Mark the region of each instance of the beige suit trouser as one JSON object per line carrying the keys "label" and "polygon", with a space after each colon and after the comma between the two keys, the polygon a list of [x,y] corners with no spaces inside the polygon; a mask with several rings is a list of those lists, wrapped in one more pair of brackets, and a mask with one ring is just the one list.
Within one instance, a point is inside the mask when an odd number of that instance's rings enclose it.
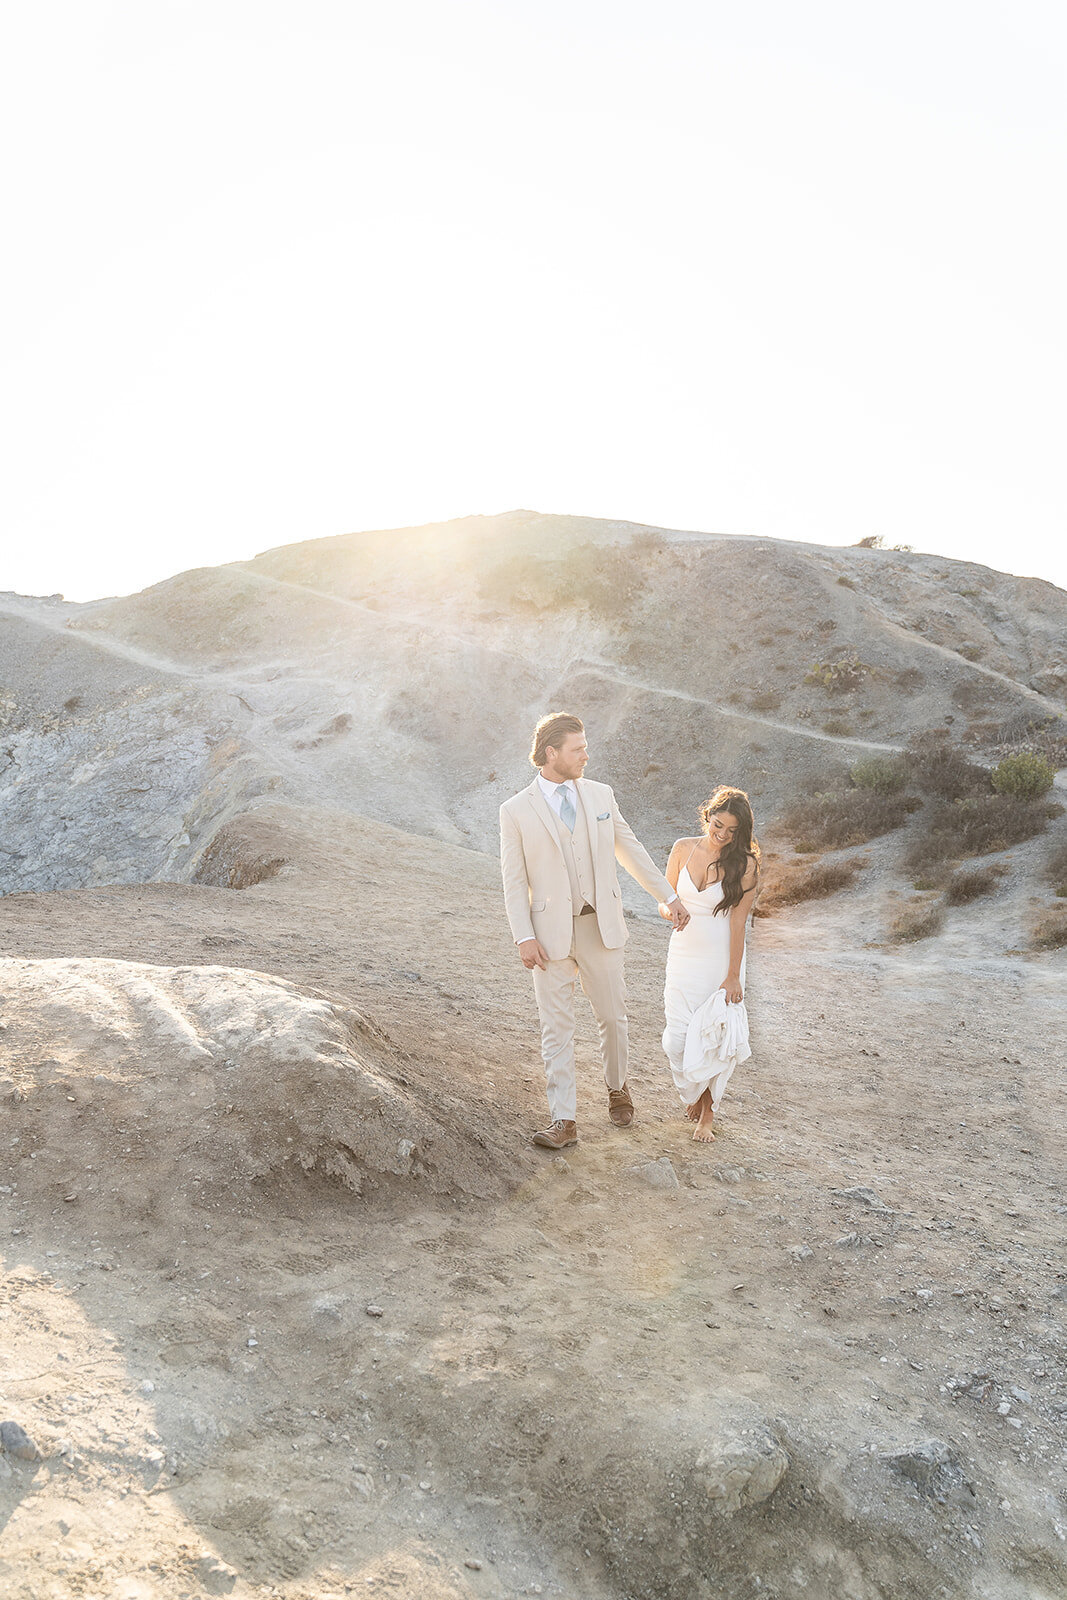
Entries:
{"label": "beige suit trouser", "polygon": [[572,949],[565,959],[548,961],[547,970],[533,969],[534,989],[539,1012],[549,1108],[552,1120],[576,1120],[575,1025],[575,982],[579,980],[598,1024],[605,1082],[608,1089],[621,1089],[627,1078],[628,1040],[623,948],[606,949],[594,914],[574,917]]}

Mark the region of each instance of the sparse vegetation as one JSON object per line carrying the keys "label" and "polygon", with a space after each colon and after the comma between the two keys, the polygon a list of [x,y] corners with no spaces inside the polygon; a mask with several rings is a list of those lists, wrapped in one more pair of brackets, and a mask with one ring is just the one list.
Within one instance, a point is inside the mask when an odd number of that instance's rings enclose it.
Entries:
{"label": "sparse vegetation", "polygon": [[863,843],[900,827],[920,803],[911,796],[883,795],[871,790],[839,788],[812,797],[797,804],[783,819],[783,825],[794,841],[797,852],[806,853],[820,849],[838,849]]}
{"label": "sparse vegetation", "polygon": [[836,580],[839,586],[843,586],[852,590],[856,590],[856,584],[851,578],[846,575],[840,575]]}
{"label": "sparse vegetation", "polygon": [[803,681],[808,684],[821,686],[829,692],[839,692],[855,689],[873,670],[853,653],[846,653],[831,661],[814,661]]}
{"label": "sparse vegetation", "polygon": [[1008,755],[1026,751],[1042,756],[1056,769],[1067,766],[1067,717],[1051,716],[1036,719],[1028,712],[1019,712],[1013,716],[997,721],[989,721],[976,725],[970,732],[977,741],[1002,755]]}
{"label": "sparse vegetation", "polygon": [[1004,757],[990,775],[993,788],[998,794],[1013,796],[1025,801],[1037,799],[1051,790],[1056,772],[1048,760],[1037,754],[1026,751]]}
{"label": "sparse vegetation", "polygon": [[1067,844],[1057,848],[1049,859],[1046,868],[1047,877],[1054,887],[1055,892],[1058,897],[1067,897]]}
{"label": "sparse vegetation", "polygon": [[832,718],[823,723],[823,731],[835,737],[846,737],[852,734],[852,726],[841,718]]}
{"label": "sparse vegetation", "polygon": [[914,942],[930,937],[939,931],[943,922],[943,912],[940,902],[916,901],[904,906],[893,919],[889,931],[889,939],[894,943]]}
{"label": "sparse vegetation", "polygon": [[1032,947],[1039,950],[1059,949],[1067,945],[1067,908],[1053,907],[1047,909],[1037,917],[1033,926]]}
{"label": "sparse vegetation", "polygon": [[996,887],[1005,870],[1000,864],[992,864],[981,868],[965,869],[955,872],[949,880],[945,892],[946,903],[951,906],[957,906],[969,903],[992,892]]}
{"label": "sparse vegetation", "polygon": [[781,868],[760,894],[760,904],[765,912],[814,899],[824,898],[852,885],[863,862],[855,858],[843,861],[827,862],[803,868]]}
{"label": "sparse vegetation", "polygon": [[753,694],[749,701],[750,709],[760,712],[779,710],[781,704],[781,697],[776,691],[769,689],[764,689]]}
{"label": "sparse vegetation", "polygon": [[935,731],[918,736],[911,743],[906,757],[913,784],[926,794],[953,801],[967,797],[989,795],[989,774],[984,768],[973,762],[941,732]]}
{"label": "sparse vegetation", "polygon": [[1040,833],[1049,821],[1049,806],[1040,802],[1023,802],[1009,796],[988,793],[980,797],[969,797],[953,802],[942,802],[932,807],[922,831],[913,839],[905,856],[905,868],[912,873],[936,880],[944,878],[953,862],[1006,849]]}
{"label": "sparse vegetation", "polygon": [[480,588],[484,602],[537,613],[583,602],[592,614],[613,621],[627,615],[646,592],[646,566],[668,547],[656,534],[645,532],[626,545],[582,544],[560,555],[542,555],[526,551],[510,552],[483,577]]}
{"label": "sparse vegetation", "polygon": [[871,756],[860,760],[851,768],[850,776],[854,785],[885,795],[898,793],[906,786],[910,769],[904,758],[897,756]]}

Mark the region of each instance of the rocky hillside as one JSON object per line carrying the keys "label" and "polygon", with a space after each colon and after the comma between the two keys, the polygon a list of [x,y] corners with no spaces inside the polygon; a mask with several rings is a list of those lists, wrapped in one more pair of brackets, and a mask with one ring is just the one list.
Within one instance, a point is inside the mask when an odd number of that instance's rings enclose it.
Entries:
{"label": "rocky hillside", "polygon": [[519,512],[425,527],[348,535],[270,550],[248,563],[187,572],[134,596],[85,604],[0,597],[0,679],[5,730],[0,758],[1,888],[6,890],[195,877],[219,829],[264,796],[327,804],[481,850],[494,849],[497,804],[530,776],[526,755],[530,726],[546,708],[572,707],[586,718],[594,757],[591,773],[611,777],[635,826],[660,851],[685,829],[712,783],[731,780],[750,790],[764,829],[806,788],[823,788],[865,754],[899,748],[922,731],[940,727],[982,757],[1036,728],[1055,729],[1067,695],[1067,594],[1048,584],[915,553],[700,535],[596,520]]}

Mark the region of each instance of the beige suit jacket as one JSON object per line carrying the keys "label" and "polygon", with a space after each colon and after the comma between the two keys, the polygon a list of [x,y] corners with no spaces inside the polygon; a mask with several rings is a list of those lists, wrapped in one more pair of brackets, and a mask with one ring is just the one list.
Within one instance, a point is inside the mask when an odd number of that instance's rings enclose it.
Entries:
{"label": "beige suit jacket", "polygon": [[[569,878],[553,812],[536,781],[500,808],[501,862],[506,912],[515,942],[537,937],[552,961],[566,958],[571,950],[574,917],[582,908],[573,905]],[[583,778],[576,781],[579,802],[585,811],[592,848],[597,922],[605,947],[620,948],[628,938],[617,875],[617,860],[656,901],[668,901],[676,894],[619,812],[614,793],[608,785]]]}

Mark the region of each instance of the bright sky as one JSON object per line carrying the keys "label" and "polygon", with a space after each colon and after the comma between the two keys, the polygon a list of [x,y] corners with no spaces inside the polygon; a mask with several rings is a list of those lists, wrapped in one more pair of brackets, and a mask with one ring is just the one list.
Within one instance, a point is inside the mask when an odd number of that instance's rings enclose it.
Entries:
{"label": "bright sky", "polygon": [[5,148],[0,508],[0,588],[88,599],[301,539],[517,507],[845,544],[870,535],[1067,584],[1067,230],[1067,11],[1058,0],[805,0],[374,0],[43,0],[7,10],[0,46],[0,134]]}

